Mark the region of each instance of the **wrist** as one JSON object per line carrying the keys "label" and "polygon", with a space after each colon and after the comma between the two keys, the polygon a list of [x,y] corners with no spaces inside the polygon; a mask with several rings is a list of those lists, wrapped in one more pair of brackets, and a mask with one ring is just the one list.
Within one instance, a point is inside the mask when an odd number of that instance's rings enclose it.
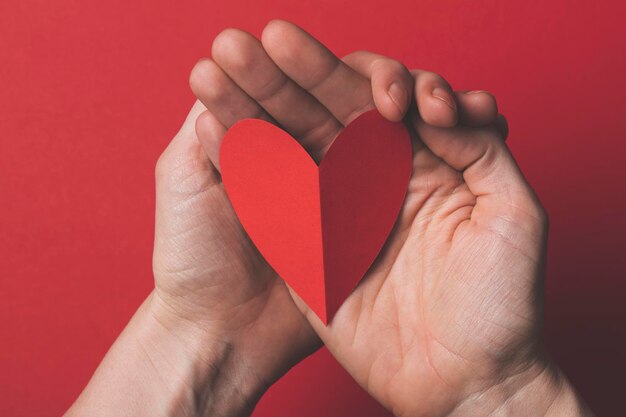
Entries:
{"label": "wrist", "polygon": [[501,379],[487,388],[469,396],[456,407],[447,417],[465,416],[465,417],[490,415],[517,416],[531,415],[545,417],[567,416],[576,417],[589,417],[594,416],[582,401],[560,369],[549,358],[540,358],[533,361],[522,370]]}
{"label": "wrist", "polygon": [[154,290],[146,302],[146,309],[156,333],[147,337],[143,344],[157,343],[152,350],[146,345],[146,352],[153,364],[161,364],[166,372],[174,377],[170,382],[169,392],[179,392],[178,398],[182,400],[178,405],[183,412],[175,415],[212,416],[246,416],[250,415],[256,403],[266,388],[265,383],[256,377],[255,370],[248,367],[245,355],[236,335],[220,327],[217,321],[214,326],[209,322],[200,322],[182,317],[172,310]]}
{"label": "wrist", "polygon": [[82,394],[66,415],[73,416],[148,415],[162,417],[187,416],[245,416],[250,414],[263,389],[242,365],[238,348],[224,333],[207,328],[201,328],[192,322],[181,318],[172,313],[154,291],[143,303],[109,351]]}

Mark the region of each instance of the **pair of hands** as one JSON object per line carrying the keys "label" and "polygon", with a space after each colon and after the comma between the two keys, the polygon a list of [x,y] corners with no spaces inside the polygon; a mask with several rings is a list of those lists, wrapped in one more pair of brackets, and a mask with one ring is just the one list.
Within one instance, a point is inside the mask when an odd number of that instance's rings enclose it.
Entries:
{"label": "pair of hands", "polygon": [[[492,95],[484,91],[454,92],[441,76],[421,70],[410,71],[394,60],[368,52],[356,52],[340,60],[302,29],[285,21],[271,21],[263,32],[261,42],[244,31],[228,29],[214,40],[211,59],[202,59],[191,72],[190,85],[198,99],[182,128],[159,159],[156,169],[157,202],[154,259],[155,289],[140,311],[160,330],[142,330],[137,317],[107,356],[111,369],[126,355],[128,334],[138,333],[143,354],[176,400],[168,409],[195,415],[248,415],[263,392],[291,367],[324,344],[362,387],[397,416],[486,415],[532,409],[532,415],[548,415],[562,405],[575,409],[579,404],[556,368],[542,354],[540,339],[547,217],[506,146],[507,127]],[[264,261],[240,225],[220,181],[219,147],[226,130],[243,118],[261,118],[277,124],[298,139],[318,162],[338,132],[364,111],[374,108],[390,121],[406,120],[414,138],[413,176],[397,223],[378,259],[327,327],[321,322]],[[92,382],[82,397],[95,397],[105,383]],[[169,343],[156,342],[156,333],[174,336]],[[181,355],[188,359],[183,365],[171,355]],[[108,378],[99,368],[95,381]]]}
{"label": "pair of hands", "polygon": [[[397,415],[439,415],[454,408],[466,397],[494,386],[501,378],[542,366],[538,362],[540,309],[538,285],[543,273],[546,217],[504,144],[506,133],[492,96],[485,92],[453,92],[441,77],[424,71],[410,72],[399,63],[364,51],[351,54],[342,61],[297,26],[276,20],[265,28],[261,42],[241,30],[226,30],[213,41],[212,59],[201,60],[192,71],[190,85],[198,100],[185,126],[160,159],[157,168],[157,221],[154,266],[157,297],[174,313],[211,329],[243,356],[264,387],[319,346],[318,334],[329,350],[366,390]],[[402,120],[414,95],[418,105],[409,120],[419,139],[415,140],[414,173],[399,220],[379,258],[327,328],[296,298],[295,304],[285,284],[264,261],[241,228],[219,180],[219,150],[221,138],[232,124],[244,118],[259,118],[274,122],[298,139],[318,161],[342,127],[374,105],[390,121]]]}

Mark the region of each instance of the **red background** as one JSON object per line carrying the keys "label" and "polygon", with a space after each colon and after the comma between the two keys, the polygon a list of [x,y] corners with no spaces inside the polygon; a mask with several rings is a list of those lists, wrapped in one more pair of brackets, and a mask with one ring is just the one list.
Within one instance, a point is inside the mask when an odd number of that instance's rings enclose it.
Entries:
{"label": "red background", "polygon": [[[400,59],[410,66],[437,70],[457,88],[485,88],[494,92],[511,125],[510,145],[551,215],[551,225],[545,337],[549,349],[597,413],[615,416],[623,399],[626,353],[626,280],[625,168],[626,64],[624,9],[622,0],[583,2],[561,1],[432,0],[391,2],[322,0],[188,1],[1,0],[0,13],[0,416],[49,416],[61,414],[77,396],[111,343],[152,286],[151,263],[154,200],[153,169],[156,159],[182,121],[193,100],[187,84],[188,72],[199,57],[208,54],[212,37],[227,26],[243,27],[258,35],[265,22],[274,17],[288,18],[304,26],[340,55],[365,47]],[[381,416],[382,412],[323,350],[294,369],[263,397],[255,416]]]}

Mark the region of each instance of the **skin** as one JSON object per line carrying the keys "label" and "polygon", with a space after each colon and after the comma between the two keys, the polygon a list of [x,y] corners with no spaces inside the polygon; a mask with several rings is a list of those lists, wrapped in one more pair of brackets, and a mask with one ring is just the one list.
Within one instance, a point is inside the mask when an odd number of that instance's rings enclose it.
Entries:
{"label": "skin", "polygon": [[[107,355],[91,381],[67,415],[183,415],[228,416],[249,415],[260,395],[291,367],[324,344],[360,385],[397,416],[590,415],[565,378],[542,351],[540,335],[547,221],[545,213],[504,143],[508,129],[492,95],[483,91],[453,91],[445,80],[433,73],[420,70],[409,71],[396,61],[362,50],[340,60],[307,33],[286,21],[271,21],[259,40],[243,31],[228,28],[212,44],[212,58],[201,59],[190,74],[190,86],[198,98],[182,128],[159,159],[156,170],[157,197],[154,260],[155,288]],[[359,114],[375,107],[390,121],[406,120],[414,136],[414,173],[398,222],[373,267],[326,327],[266,264],[241,228],[224,191],[219,174],[219,146],[226,130],[238,120],[255,117],[276,123],[296,138],[319,162],[339,131]]]}

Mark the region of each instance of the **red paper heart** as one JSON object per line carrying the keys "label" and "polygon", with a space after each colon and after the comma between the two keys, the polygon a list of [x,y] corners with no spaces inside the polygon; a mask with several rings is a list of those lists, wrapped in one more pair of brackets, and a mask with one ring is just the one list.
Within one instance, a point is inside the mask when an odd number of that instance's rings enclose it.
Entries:
{"label": "red paper heart", "polygon": [[242,120],[229,128],[221,147],[220,162],[223,183],[239,220],[258,249],[272,267],[325,323],[329,321],[374,261],[392,228],[403,202],[412,170],[412,146],[407,130],[402,124],[388,122],[374,110],[362,115],[345,128],[335,140],[319,166],[293,137],[273,124],[257,119]]}

